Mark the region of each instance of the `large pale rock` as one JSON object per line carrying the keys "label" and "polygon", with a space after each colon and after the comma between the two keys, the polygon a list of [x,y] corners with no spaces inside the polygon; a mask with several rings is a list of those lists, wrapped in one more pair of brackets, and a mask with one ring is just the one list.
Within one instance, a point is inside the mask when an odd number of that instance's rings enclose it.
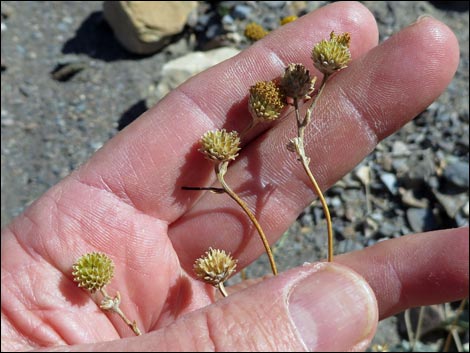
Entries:
{"label": "large pale rock", "polygon": [[228,47],[224,47],[204,52],[193,52],[168,62],[162,68],[161,77],[157,86],[152,88],[147,102],[148,106],[152,106],[165,95],[172,90],[191,77],[225,60],[234,56],[240,52],[238,49]]}
{"label": "large pale rock", "polygon": [[104,1],[104,16],[112,28],[116,37],[123,46],[131,52],[139,54],[150,54],[159,50],[170,41],[172,36],[182,31],[187,21],[190,14],[197,6],[197,1]]}

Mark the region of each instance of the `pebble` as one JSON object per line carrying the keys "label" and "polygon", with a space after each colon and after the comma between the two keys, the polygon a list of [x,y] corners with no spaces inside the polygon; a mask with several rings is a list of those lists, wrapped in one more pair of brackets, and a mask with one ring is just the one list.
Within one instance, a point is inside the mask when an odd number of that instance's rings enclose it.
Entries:
{"label": "pebble", "polygon": [[355,171],[355,176],[361,181],[364,186],[370,184],[370,167],[368,166],[359,166]]}
{"label": "pebble", "polygon": [[383,222],[385,223],[380,223],[379,230],[380,233],[384,236],[390,237],[400,232],[397,230],[397,228],[393,223],[387,222]]}
{"label": "pebble", "polygon": [[410,154],[407,144],[401,141],[396,141],[393,143],[392,150],[392,156],[394,157],[398,157],[409,156]]}
{"label": "pebble", "polygon": [[339,242],[336,247],[336,253],[341,254],[363,249],[365,247],[360,242],[349,239],[347,239]]}
{"label": "pebble", "polygon": [[228,25],[232,25],[234,22],[234,18],[229,14],[225,14],[227,15],[223,16],[221,21],[224,26]]}
{"label": "pebble", "polygon": [[4,119],[2,119],[1,122],[1,126],[8,127],[13,126],[15,123],[14,119],[8,118]]}
{"label": "pebble", "polygon": [[449,217],[453,219],[455,218],[460,209],[464,206],[467,201],[468,203],[467,196],[465,193],[453,195],[448,195],[441,193],[436,190],[432,190],[434,195],[446,212]]}
{"label": "pebble", "polygon": [[457,161],[449,164],[445,169],[443,175],[447,181],[460,188],[468,189],[469,185],[469,162]]}
{"label": "pebble", "polygon": [[251,13],[253,9],[249,6],[245,5],[236,5],[233,9],[232,14],[234,18],[243,19],[241,20],[248,18]]}
{"label": "pebble", "polygon": [[409,208],[406,212],[407,219],[410,226],[413,231],[416,232],[430,231],[436,228],[436,224],[433,213],[430,209],[414,208]]}
{"label": "pebble", "polygon": [[414,195],[413,190],[410,189],[408,190],[404,188],[400,187],[399,190],[400,196],[401,194],[402,201],[405,205],[418,208],[427,208],[430,202],[426,199],[417,199]]}
{"label": "pebble", "polygon": [[466,217],[469,217],[469,202],[467,199],[467,201],[463,208],[462,209],[463,212]]}
{"label": "pebble", "polygon": [[218,24],[213,24],[209,26],[206,31],[206,35],[208,39],[212,39],[216,37],[222,33],[222,27]]}
{"label": "pebble", "polygon": [[380,175],[380,179],[386,187],[391,194],[396,195],[398,191],[397,180],[396,176],[394,174],[390,173],[383,173],[381,174]]}

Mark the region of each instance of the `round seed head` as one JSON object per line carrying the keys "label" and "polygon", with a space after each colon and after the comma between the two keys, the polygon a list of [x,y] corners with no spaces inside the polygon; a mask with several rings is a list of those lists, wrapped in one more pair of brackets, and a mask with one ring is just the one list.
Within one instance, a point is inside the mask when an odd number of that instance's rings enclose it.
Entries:
{"label": "round seed head", "polygon": [[204,134],[200,140],[201,144],[200,152],[204,154],[207,159],[218,162],[233,160],[238,156],[240,141],[238,133],[236,131],[228,132],[224,129],[220,130],[209,131]]}
{"label": "round seed head", "polygon": [[91,252],[93,253],[88,253],[80,257],[72,267],[73,269],[72,275],[74,276],[74,281],[77,282],[79,287],[83,287],[92,293],[102,288],[110,282],[114,274],[114,263],[107,255],[97,252]]}
{"label": "round seed head", "polygon": [[244,33],[246,37],[253,41],[256,41],[261,39],[265,37],[269,32],[265,30],[262,26],[256,23],[249,23],[245,28],[245,29]]}
{"label": "round seed head", "polygon": [[294,15],[290,16],[288,16],[281,19],[280,23],[281,25],[282,26],[288,23],[295,21],[298,17]]}
{"label": "round seed head", "polygon": [[286,97],[301,99],[299,98],[304,98],[309,99],[313,92],[316,79],[317,78],[311,79],[309,72],[304,65],[300,64],[289,64],[281,80],[281,90]]}
{"label": "round seed head", "polygon": [[312,51],[312,59],[315,66],[318,70],[325,74],[330,74],[341,69],[345,68],[351,59],[351,54],[349,49],[350,37],[348,33],[336,36],[333,31],[330,35],[330,40],[323,40],[319,43],[315,45]]}
{"label": "round seed head", "polygon": [[249,106],[249,110],[254,120],[269,121],[276,120],[280,115],[285,105],[284,102],[284,97],[279,87],[272,81],[261,81],[250,87]]}
{"label": "round seed head", "polygon": [[231,255],[222,250],[210,248],[204,255],[196,260],[194,266],[194,271],[199,278],[205,282],[215,286],[226,281],[235,270],[237,261],[232,258]]}

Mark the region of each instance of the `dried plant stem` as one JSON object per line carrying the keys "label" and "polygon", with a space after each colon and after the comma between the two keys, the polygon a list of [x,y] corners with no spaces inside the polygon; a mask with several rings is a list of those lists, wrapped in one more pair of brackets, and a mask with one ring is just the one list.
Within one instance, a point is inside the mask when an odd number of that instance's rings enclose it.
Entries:
{"label": "dried plant stem", "polygon": [[414,343],[415,338],[414,337],[414,333],[412,327],[411,319],[410,314],[410,309],[406,309],[404,313],[404,315],[405,325],[408,337],[408,341],[409,341],[411,345],[413,341]]}
{"label": "dried plant stem", "polygon": [[228,161],[224,161],[215,165],[215,172],[218,179],[220,183],[226,192],[233,200],[237,202],[239,206],[243,209],[257,230],[264,246],[269,259],[273,274],[277,276],[277,268],[275,263],[273,254],[270,247],[266,237],[259,223],[254,215],[250,210],[244,201],[240,199],[236,193],[229,187],[225,181],[224,177],[227,171]]}
{"label": "dried plant stem", "polygon": [[[120,296],[119,292],[116,293],[115,304],[117,301],[117,304],[111,307],[109,310],[118,314],[122,319],[132,330],[135,334],[137,336],[139,336],[143,334],[137,326],[137,324],[135,321],[131,322],[119,307],[120,300]],[[104,298],[109,300],[113,300],[114,299],[110,296],[108,294],[104,288],[101,288],[100,291],[104,297]]]}
{"label": "dried plant stem", "polygon": [[240,134],[240,140],[243,141],[248,133],[250,131],[261,121],[258,119],[253,118],[250,122]]}
{"label": "dried plant stem", "polygon": [[244,281],[248,279],[246,271],[246,268],[244,268],[240,271],[241,279]]}
{"label": "dried plant stem", "polygon": [[222,295],[227,298],[228,294],[223,283],[224,282],[220,282],[217,286],[217,287]]}
{"label": "dried plant stem", "polygon": [[414,336],[413,340],[411,343],[411,352],[414,352],[417,343],[420,339],[421,335],[422,325],[424,317],[424,313],[425,307],[421,305],[418,317],[418,322],[416,328],[416,332]]}
{"label": "dried plant stem", "polygon": [[333,262],[333,231],[331,218],[328,206],[320,188],[311,171],[309,166],[310,158],[305,155],[305,144],[304,139],[305,129],[311,120],[312,111],[318,99],[322,93],[329,75],[325,75],[321,84],[318,95],[314,99],[307,111],[303,120],[300,117],[299,105],[297,97],[294,100],[294,106],[297,124],[297,128],[298,132],[297,136],[293,141],[295,148],[295,150],[301,163],[313,186],[314,191],[318,196],[322,205],[327,224],[328,240],[328,262]]}
{"label": "dried plant stem", "polygon": [[466,303],[468,298],[464,298],[461,302],[458,308],[455,313],[455,317],[453,321],[450,326],[450,330],[446,338],[444,346],[442,351],[444,352],[448,352],[450,348],[451,340],[451,338],[453,338],[459,352],[463,351],[463,348],[458,335],[456,331],[456,327],[461,314],[464,311]]}

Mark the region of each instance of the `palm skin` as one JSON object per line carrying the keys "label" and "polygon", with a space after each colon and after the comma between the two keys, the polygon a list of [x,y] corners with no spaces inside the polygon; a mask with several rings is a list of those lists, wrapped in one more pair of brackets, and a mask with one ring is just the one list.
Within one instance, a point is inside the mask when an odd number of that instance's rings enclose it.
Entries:
{"label": "palm skin", "polygon": [[[372,15],[358,3],[334,3],[276,31],[241,54],[189,80],[109,142],[88,162],[45,194],[2,231],[2,349],[7,350],[102,342],[133,335],[118,317],[104,314],[87,292],[80,290],[72,280],[71,266],[78,257],[89,251],[105,251],[116,263],[116,276],[107,288],[110,295],[119,290],[123,299],[121,309],[146,332],[157,331],[172,324],[181,317],[214,302],[214,289],[196,280],[191,271],[193,261],[211,246],[229,251],[238,259],[240,270],[263,252],[263,246],[244,215],[227,196],[180,190],[183,185],[216,186],[212,165],[197,151],[199,138],[207,130],[218,128],[241,131],[249,122],[245,98],[250,84],[279,76],[288,62],[301,62],[311,68],[310,50],[314,43],[328,36],[330,31],[351,33],[353,61],[349,67],[336,75],[326,88],[307,134],[307,148],[313,171],[325,189],[354,167],[379,141],[399,128],[430,104],[445,88],[454,74],[458,61],[458,47],[455,37],[446,26],[432,19],[426,19],[405,29],[377,47],[377,28]],[[382,318],[412,306],[448,301],[468,296],[468,229],[458,229],[392,240],[363,251],[338,257],[338,262],[355,269],[366,279],[374,290]],[[293,120],[285,119],[272,126],[262,125],[250,135],[240,156],[230,167],[226,179],[255,212],[273,244],[313,197],[303,171],[284,146],[292,131]]]}

